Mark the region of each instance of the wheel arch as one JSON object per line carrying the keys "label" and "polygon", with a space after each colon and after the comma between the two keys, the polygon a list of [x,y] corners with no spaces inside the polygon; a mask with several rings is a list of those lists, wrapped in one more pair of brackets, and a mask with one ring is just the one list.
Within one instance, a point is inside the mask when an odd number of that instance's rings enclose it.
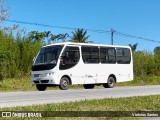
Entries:
{"label": "wheel arch", "polygon": [[108,77],[113,77],[115,81],[115,83],[117,83],[117,79],[115,75],[113,74],[111,74],[107,77],[110,78]]}
{"label": "wheel arch", "polygon": [[68,78],[70,85],[72,85],[72,81],[70,77],[68,76],[70,75],[63,75],[60,80],[64,77]]}

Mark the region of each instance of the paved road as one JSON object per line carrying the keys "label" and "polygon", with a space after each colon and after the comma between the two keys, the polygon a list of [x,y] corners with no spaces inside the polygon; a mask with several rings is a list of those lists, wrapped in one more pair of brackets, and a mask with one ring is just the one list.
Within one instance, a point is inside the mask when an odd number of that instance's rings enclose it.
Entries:
{"label": "paved road", "polygon": [[83,89],[78,89],[60,90],[47,90],[42,92],[38,91],[22,92],[5,92],[1,93],[0,91],[0,107],[6,107],[23,106],[36,104],[55,103],[65,102],[72,101],[89,99],[93,99],[110,98],[127,97],[134,96],[138,96],[153,95],[160,94],[160,85],[155,85],[153,86],[145,86],[127,87],[119,87],[104,89],[106,88],[98,89],[87,89],[89,90]]}

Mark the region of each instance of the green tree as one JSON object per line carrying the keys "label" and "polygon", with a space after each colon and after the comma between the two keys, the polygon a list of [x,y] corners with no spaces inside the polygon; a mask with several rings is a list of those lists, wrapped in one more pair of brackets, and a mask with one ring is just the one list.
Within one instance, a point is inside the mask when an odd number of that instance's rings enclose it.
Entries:
{"label": "green tree", "polygon": [[46,39],[47,37],[48,44],[51,44],[50,35],[51,37],[51,31],[46,31],[44,32]]}
{"label": "green tree", "polygon": [[53,35],[52,33],[50,39],[55,42],[61,40],[63,41],[61,42],[65,42],[67,38],[68,36],[69,38],[69,34],[67,33],[63,34]]}
{"label": "green tree", "polygon": [[1,22],[8,18],[9,16],[8,11],[9,9],[8,8],[4,8],[5,0],[0,0],[0,22]]}
{"label": "green tree", "polygon": [[5,33],[5,32],[1,30],[0,33],[0,71],[0,80],[2,80],[6,78],[20,77],[24,77],[29,76],[31,71],[31,67],[33,59],[39,50],[42,46],[42,45],[41,41],[31,39],[31,36],[24,36],[24,34],[18,33],[17,34],[7,33],[9,32]]}
{"label": "green tree", "polygon": [[69,34],[67,33],[63,34],[59,34],[57,35],[57,39],[60,40],[61,38],[62,42],[66,42],[66,40],[69,36]]}
{"label": "green tree", "polygon": [[158,53],[160,50],[160,46],[156,47],[154,49],[154,54]]}
{"label": "green tree", "polygon": [[156,47],[155,46],[154,52],[154,56],[156,64],[157,72],[158,75],[160,75],[160,46]]}
{"label": "green tree", "polygon": [[134,52],[133,55],[133,59],[134,65],[133,63],[134,67],[134,75],[138,76],[151,75],[155,75],[157,68],[156,70],[156,65],[153,53],[152,53],[145,51],[137,51],[139,52]]}
{"label": "green tree", "polygon": [[37,41],[43,43],[44,43],[44,39],[46,36],[45,32],[31,31],[29,34],[29,38],[33,41]]}
{"label": "green tree", "polygon": [[83,29],[79,29],[75,30],[73,33],[72,31],[73,36],[71,37],[71,41],[73,42],[84,43],[88,43],[93,41],[88,41],[88,38],[91,36],[87,36],[87,31]]}

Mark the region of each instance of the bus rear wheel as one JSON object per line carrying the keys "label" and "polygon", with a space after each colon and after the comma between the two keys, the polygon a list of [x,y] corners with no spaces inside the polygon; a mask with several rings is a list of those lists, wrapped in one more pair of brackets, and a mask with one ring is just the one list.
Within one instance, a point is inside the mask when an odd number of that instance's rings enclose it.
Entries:
{"label": "bus rear wheel", "polygon": [[70,83],[68,78],[66,77],[62,77],[60,81],[59,89],[60,88],[62,90],[67,90],[69,87]]}
{"label": "bus rear wheel", "polygon": [[94,88],[94,84],[85,84],[83,85],[85,89],[93,89]]}
{"label": "bus rear wheel", "polygon": [[106,88],[113,88],[115,85],[115,81],[114,77],[109,77],[107,81],[108,82],[102,85]]}
{"label": "bus rear wheel", "polygon": [[36,85],[37,90],[41,91],[45,91],[47,87],[48,86],[42,85]]}

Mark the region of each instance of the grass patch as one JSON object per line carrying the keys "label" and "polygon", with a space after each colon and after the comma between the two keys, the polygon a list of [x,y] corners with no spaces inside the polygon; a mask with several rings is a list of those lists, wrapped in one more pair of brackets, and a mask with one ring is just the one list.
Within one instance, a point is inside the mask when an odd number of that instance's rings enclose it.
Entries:
{"label": "grass patch", "polygon": [[[150,96],[141,96],[137,97],[119,98],[109,98],[98,100],[87,100],[72,102],[68,102],[56,104],[37,105],[23,107],[5,108],[0,108],[0,111],[159,111],[160,109],[160,95],[154,95]],[[115,118],[117,117],[111,118],[106,117],[94,118],[95,117],[90,118],[86,117],[87,118],[73,118],[75,117],[63,118],[65,117],[59,118],[58,117],[53,119],[75,119],[79,120],[84,119],[88,120],[89,119],[104,119],[126,120],[130,119],[133,120],[138,119],[142,119],[140,118],[134,118],[136,117],[128,118],[130,117],[124,118]],[[51,119],[49,118],[43,118],[46,119]]]}
{"label": "grass patch", "polygon": [[[29,78],[21,78],[17,79],[13,78],[11,79],[6,79],[2,81],[0,81],[0,91],[32,91],[36,90],[36,87],[31,85],[31,79]],[[136,78],[132,81],[126,82],[117,83],[116,86],[133,86],[150,85],[159,85],[160,83],[160,76],[143,76],[139,77],[134,77]],[[79,88],[80,89],[84,89],[83,86],[84,85],[73,85],[69,87],[71,88],[69,89],[75,89]],[[53,90],[55,89],[59,89],[58,85],[53,87],[48,87],[47,89]],[[95,86],[95,88],[100,88],[98,87],[102,88],[104,86]]]}
{"label": "grass patch", "polygon": [[136,86],[151,85],[160,85],[160,76],[138,76],[140,77],[135,77],[133,81],[124,82],[118,83],[117,82],[117,86]]}
{"label": "grass patch", "polygon": [[0,90],[1,91],[25,91],[36,90],[35,87],[34,88],[31,84],[31,82],[30,78],[22,78],[18,79],[12,78],[10,79],[6,79],[2,81],[0,81],[0,87],[1,85]]}
{"label": "grass patch", "polygon": [[10,111],[14,110],[19,111],[25,110],[23,111],[40,111],[38,110],[47,111],[157,111],[155,110],[159,111],[160,109],[160,95],[152,95],[150,96],[140,96],[136,97],[120,98],[111,98],[92,100],[85,100],[73,102],[67,102],[55,104],[37,105],[22,107],[4,108],[0,108],[0,110],[8,110]]}

